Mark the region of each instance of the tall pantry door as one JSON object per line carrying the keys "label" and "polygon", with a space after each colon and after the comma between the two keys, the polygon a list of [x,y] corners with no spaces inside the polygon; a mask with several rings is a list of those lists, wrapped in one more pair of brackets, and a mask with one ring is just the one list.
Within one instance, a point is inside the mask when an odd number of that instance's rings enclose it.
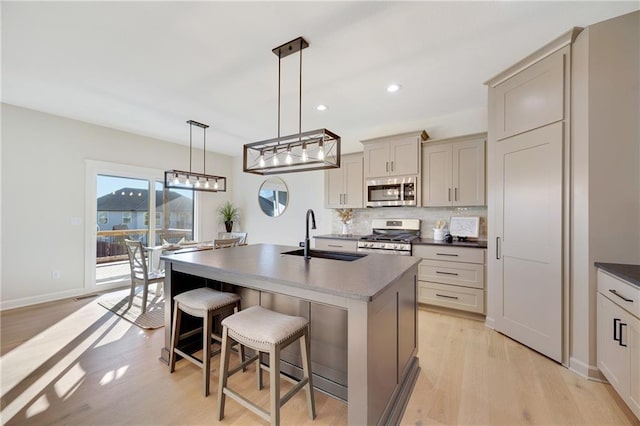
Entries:
{"label": "tall pantry door", "polygon": [[557,122],[546,126],[496,142],[497,161],[496,198],[496,254],[499,270],[497,288],[500,311],[495,319],[497,330],[557,361],[562,362],[562,278],[563,135],[563,122]]}

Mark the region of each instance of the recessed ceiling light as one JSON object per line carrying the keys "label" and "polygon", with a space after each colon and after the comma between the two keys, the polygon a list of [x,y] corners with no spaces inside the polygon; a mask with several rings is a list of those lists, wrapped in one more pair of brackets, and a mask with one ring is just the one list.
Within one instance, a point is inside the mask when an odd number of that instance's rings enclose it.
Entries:
{"label": "recessed ceiling light", "polygon": [[328,108],[325,105],[321,104],[316,107],[316,109],[319,111],[324,111]]}
{"label": "recessed ceiling light", "polygon": [[386,90],[391,93],[399,91],[401,87],[401,85],[393,83],[388,86]]}

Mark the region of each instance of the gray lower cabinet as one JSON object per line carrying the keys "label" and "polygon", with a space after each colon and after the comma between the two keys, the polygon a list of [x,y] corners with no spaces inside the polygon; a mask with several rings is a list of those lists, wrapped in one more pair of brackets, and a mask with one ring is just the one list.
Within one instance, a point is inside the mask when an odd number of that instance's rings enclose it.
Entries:
{"label": "gray lower cabinet", "polygon": [[416,245],[413,250],[414,256],[424,258],[419,266],[418,281],[418,301],[426,304],[467,311],[481,314],[485,314],[485,256],[486,250],[482,249],[447,246]]}

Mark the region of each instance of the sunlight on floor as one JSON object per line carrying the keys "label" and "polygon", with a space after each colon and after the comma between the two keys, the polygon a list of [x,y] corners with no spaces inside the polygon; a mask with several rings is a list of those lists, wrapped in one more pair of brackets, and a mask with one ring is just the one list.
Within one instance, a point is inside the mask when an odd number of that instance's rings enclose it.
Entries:
{"label": "sunlight on floor", "polygon": [[[77,361],[85,351],[116,341],[135,326],[105,310],[95,308],[95,306],[88,305],[79,309],[13,350],[0,357],[1,385],[3,408],[0,414],[4,424],[26,407],[26,417],[34,416],[46,410],[49,405],[48,395],[45,390],[52,385],[55,392],[49,398],[67,399],[78,389],[85,379],[86,372]],[[101,383],[105,384],[118,379],[125,375],[128,369],[127,365],[105,374]],[[29,385],[17,395],[12,394],[16,386],[25,383]]]}

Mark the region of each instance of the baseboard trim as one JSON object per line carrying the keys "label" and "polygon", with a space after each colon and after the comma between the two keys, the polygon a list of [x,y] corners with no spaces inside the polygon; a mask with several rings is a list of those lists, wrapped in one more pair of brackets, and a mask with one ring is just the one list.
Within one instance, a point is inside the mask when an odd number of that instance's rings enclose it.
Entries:
{"label": "baseboard trim", "polygon": [[570,357],[568,369],[574,373],[586,379],[598,382],[607,383],[609,382],[606,379],[601,373],[597,367],[592,365],[587,364],[573,357]]}
{"label": "baseboard trim", "polygon": [[495,320],[493,317],[487,316],[485,320],[485,326],[494,330],[495,330]]}

